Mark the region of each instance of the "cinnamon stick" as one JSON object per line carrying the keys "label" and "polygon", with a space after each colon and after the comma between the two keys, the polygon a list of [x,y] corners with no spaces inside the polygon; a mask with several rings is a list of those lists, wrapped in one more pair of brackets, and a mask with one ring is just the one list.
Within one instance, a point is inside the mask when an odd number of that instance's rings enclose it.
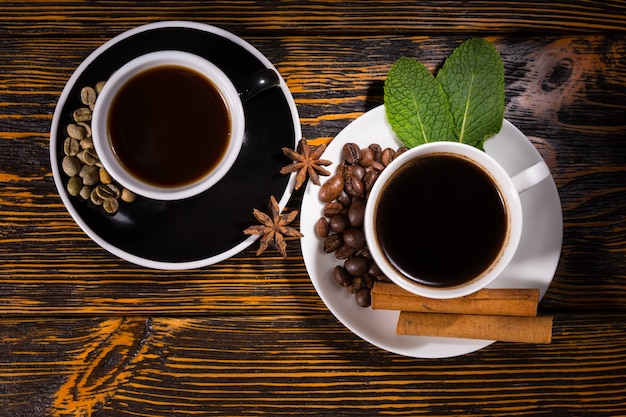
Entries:
{"label": "cinnamon stick", "polygon": [[401,311],[398,322],[396,332],[400,335],[427,336],[435,336],[461,338],[493,340],[507,342],[515,342],[545,344],[550,344],[552,337],[552,317],[525,317],[482,315],[452,314],[412,312]]}
{"label": "cinnamon stick", "polygon": [[471,295],[452,299],[433,299],[415,295],[392,283],[377,281],[371,291],[372,303],[372,309],[380,309],[437,313],[448,313],[490,315],[527,316],[536,316],[539,302],[539,289],[483,289]]}

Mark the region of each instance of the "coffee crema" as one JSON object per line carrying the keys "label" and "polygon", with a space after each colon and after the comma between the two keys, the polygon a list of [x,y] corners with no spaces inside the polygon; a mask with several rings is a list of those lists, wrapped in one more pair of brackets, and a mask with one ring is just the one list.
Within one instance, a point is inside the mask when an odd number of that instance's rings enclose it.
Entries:
{"label": "coffee crema", "polygon": [[497,185],[488,173],[474,163],[461,156],[445,153],[424,155],[408,162],[392,175],[377,202],[374,217],[376,239],[387,259],[400,272],[408,278],[427,286],[440,287],[453,287],[467,283],[487,272],[500,256],[507,239],[508,229],[507,209]]}
{"label": "coffee crema", "polygon": [[178,187],[191,184],[203,178],[218,166],[224,156],[229,145],[232,127],[229,109],[221,93],[209,79],[193,69],[174,65],[165,65],[148,69],[135,75],[123,85],[113,99],[107,122],[109,138],[113,151],[120,162],[134,176],[143,182],[162,187]]}

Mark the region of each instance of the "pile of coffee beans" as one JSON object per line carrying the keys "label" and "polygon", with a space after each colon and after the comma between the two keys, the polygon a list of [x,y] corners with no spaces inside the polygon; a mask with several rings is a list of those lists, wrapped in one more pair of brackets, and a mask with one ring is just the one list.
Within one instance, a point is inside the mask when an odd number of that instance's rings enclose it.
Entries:
{"label": "pile of coffee beans", "polygon": [[97,97],[104,86],[104,82],[98,82],[95,88],[88,86],[81,89],[80,98],[83,106],[76,109],[72,114],[72,122],[66,126],[67,136],[63,144],[64,156],[62,162],[62,170],[69,178],[66,188],[69,195],[80,198],[96,206],[101,206],[106,213],[113,215],[119,210],[119,201],[132,202],[136,199],[135,194],[115,182],[103,166],[94,148],[91,125],[92,115]]}
{"label": "pile of coffee beans", "polygon": [[346,143],[342,150],[342,160],[338,165],[335,173],[321,187],[318,195],[320,200],[325,203],[322,217],[316,222],[316,232],[323,240],[323,250],[343,261],[343,265],[339,265],[334,268],[333,277],[336,283],[354,295],[357,303],[363,307],[371,306],[371,289],[377,280],[388,281],[371,258],[365,239],[363,224],[366,202],[373,185],[387,165],[408,148],[402,147],[396,150],[389,148],[382,149],[377,143],[362,149],[357,143]]}

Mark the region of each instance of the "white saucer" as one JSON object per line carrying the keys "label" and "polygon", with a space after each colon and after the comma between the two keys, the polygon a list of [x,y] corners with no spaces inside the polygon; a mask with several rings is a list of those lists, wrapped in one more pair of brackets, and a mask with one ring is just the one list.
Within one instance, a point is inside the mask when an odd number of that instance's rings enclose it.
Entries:
{"label": "white saucer", "polygon": [[[304,236],[301,240],[303,256],[310,278],[320,297],[332,313],[349,329],[363,339],[385,350],[402,355],[420,358],[440,358],[456,356],[474,352],[491,344],[495,341],[396,335],[395,330],[399,312],[393,311],[375,310],[359,307],[352,296],[334,282],[332,272],[334,266],[342,263],[332,255],[323,252],[321,239],[315,234],[315,223],[321,216],[323,205],[318,198],[319,187],[309,182],[303,197],[301,213],[301,230]],[[510,264],[500,277],[490,285],[494,288],[540,288],[542,298],[553,279],[560,256],[562,241],[562,215],[559,195],[553,179],[550,177],[521,195],[522,206],[524,211],[524,228],[518,251]],[[353,142],[365,147],[372,143],[394,148],[401,146],[386,121],[384,107],[381,105],[358,118],[339,133],[328,146],[322,158],[331,160],[335,163],[328,168],[333,173],[341,156],[341,149],[345,143]],[[501,163],[504,168],[512,175],[540,160],[541,156],[525,135],[505,119],[501,131],[485,143],[485,151]],[[322,177],[322,183],[329,177]]]}

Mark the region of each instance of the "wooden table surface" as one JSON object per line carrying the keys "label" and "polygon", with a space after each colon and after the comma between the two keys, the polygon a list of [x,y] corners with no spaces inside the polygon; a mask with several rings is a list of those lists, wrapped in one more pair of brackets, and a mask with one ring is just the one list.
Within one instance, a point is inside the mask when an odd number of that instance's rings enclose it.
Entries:
{"label": "wooden table surface", "polygon": [[[41,1],[1,2],[0,16],[0,415],[7,416],[327,416],[360,415],[422,416],[495,415],[520,416],[626,416],[626,76],[626,1],[429,1],[336,2],[328,1],[228,1]],[[505,63],[506,117],[529,137],[551,168],[561,198],[563,217],[563,249],[555,277],[540,305],[540,314],[554,316],[553,342],[545,346],[498,342],[474,353],[445,359],[415,359],[384,351],[351,333],[330,313],[309,281],[298,240],[289,239],[287,259],[272,249],[256,257],[256,244],[224,262],[194,270],[160,271],[137,266],[112,255],[93,242],[70,217],[55,188],[49,158],[50,127],[57,100],[71,74],[91,52],[110,38],[139,25],[164,20],[189,20],[215,25],[238,35],[260,50],[279,70],[293,94],[301,120],[303,137],[326,143],[358,116],[382,103],[382,83],[392,63],[402,55],[413,57],[435,70],[458,44],[472,36],[484,37],[496,45]],[[288,203],[288,209],[299,209],[303,194],[298,190]]]}

